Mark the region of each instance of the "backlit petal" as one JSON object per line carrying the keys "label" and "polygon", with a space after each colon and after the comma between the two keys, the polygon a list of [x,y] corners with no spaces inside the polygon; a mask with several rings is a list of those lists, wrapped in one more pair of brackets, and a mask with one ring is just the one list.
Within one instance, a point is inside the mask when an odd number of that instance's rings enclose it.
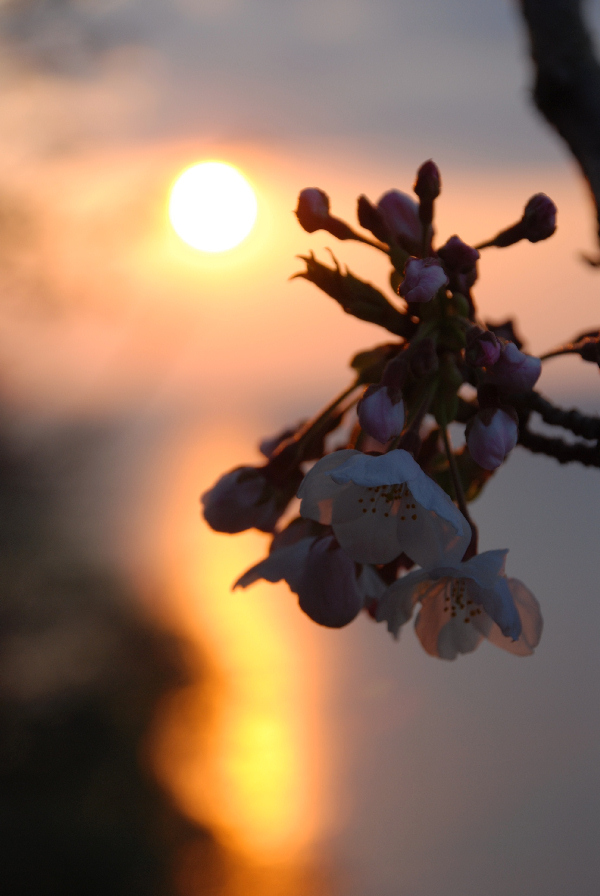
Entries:
{"label": "backlit petal", "polygon": [[527,656],[532,654],[539,643],[542,634],[543,622],[538,601],[525,585],[517,579],[512,578],[507,580],[509,588],[521,621],[522,631],[517,641],[513,641],[508,637],[504,636],[497,625],[493,625],[487,636],[490,641],[497,646],[517,656]]}
{"label": "backlit petal", "polygon": [[289,546],[276,550],[263,560],[245,572],[234,584],[234,589],[238,587],[245,588],[260,579],[275,583],[285,578],[291,590],[297,593],[298,586],[309,551],[316,537],[309,537],[301,540]]}
{"label": "backlit petal", "polygon": [[301,500],[300,512],[303,517],[315,520],[327,525],[331,523],[332,498],[340,492],[340,486],[331,479],[331,473],[353,456],[361,453],[352,449],[344,449],[325,456],[317,462],[305,476],[299,488],[297,495]]}

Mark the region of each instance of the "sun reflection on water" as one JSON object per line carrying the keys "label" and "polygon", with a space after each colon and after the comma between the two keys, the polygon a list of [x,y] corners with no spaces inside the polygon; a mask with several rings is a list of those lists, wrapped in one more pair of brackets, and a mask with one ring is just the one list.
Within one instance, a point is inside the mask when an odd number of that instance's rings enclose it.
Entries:
{"label": "sun reflection on water", "polygon": [[163,515],[171,591],[175,591],[176,612],[187,636],[200,645],[216,672],[216,684],[209,694],[208,731],[206,701],[194,686],[183,694],[167,714],[158,750],[158,769],[183,809],[193,818],[212,825],[226,844],[262,863],[296,860],[309,847],[325,823],[324,795],[320,786],[327,754],[318,722],[324,690],[324,662],[310,636],[286,587],[258,586],[250,592],[230,590],[235,577],[265,552],[268,541],[258,533],[230,537],[211,533],[198,516],[197,497],[199,486],[206,487],[244,452],[237,432],[235,440],[226,436],[192,442],[173,462],[179,482],[170,495],[170,510]]}

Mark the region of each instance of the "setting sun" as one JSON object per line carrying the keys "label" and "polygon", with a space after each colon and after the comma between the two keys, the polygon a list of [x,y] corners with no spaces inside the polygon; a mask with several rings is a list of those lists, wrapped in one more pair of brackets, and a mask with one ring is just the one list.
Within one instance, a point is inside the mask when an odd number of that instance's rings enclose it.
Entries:
{"label": "setting sun", "polygon": [[253,189],[243,175],[232,164],[216,161],[206,161],[188,167],[176,180],[171,190],[169,205],[169,217],[174,230],[183,241],[197,250],[213,253],[223,252],[236,246],[245,239],[253,227],[257,213],[257,201]]}

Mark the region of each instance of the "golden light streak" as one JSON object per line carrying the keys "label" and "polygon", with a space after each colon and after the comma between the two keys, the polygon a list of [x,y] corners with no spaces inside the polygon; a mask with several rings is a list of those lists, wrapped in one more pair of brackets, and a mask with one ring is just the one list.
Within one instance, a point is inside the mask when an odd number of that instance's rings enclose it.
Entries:
{"label": "golden light streak", "polygon": [[174,460],[179,479],[163,517],[169,557],[167,574],[184,634],[198,642],[217,671],[218,684],[209,697],[212,706],[207,727],[206,703],[193,688],[167,712],[157,752],[159,772],[189,816],[215,827],[224,841],[258,861],[288,861],[305,851],[323,825],[325,796],[322,791],[323,768],[326,758],[318,723],[325,686],[323,662],[310,639],[313,624],[300,618],[296,603],[286,586],[255,587],[251,592],[231,591],[232,580],[265,552],[267,540],[261,535],[226,536],[212,533],[199,518],[197,505],[198,471],[202,471],[205,488],[229,463],[233,466],[241,448],[238,432],[235,438],[219,436],[199,448],[197,440]]}

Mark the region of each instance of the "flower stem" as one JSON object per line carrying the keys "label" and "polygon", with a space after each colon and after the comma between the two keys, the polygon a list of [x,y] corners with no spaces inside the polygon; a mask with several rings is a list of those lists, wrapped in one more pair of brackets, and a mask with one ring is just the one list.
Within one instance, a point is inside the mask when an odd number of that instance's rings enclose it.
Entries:
{"label": "flower stem", "polygon": [[477,553],[477,546],[478,536],[477,529],[470,516],[467,505],[455,455],[452,449],[446,427],[444,425],[441,430],[455,494],[455,499],[461,512],[471,527],[472,535],[470,543],[463,559],[468,559]]}
{"label": "flower stem", "polygon": [[381,242],[364,237],[362,235],[355,233],[353,239],[360,242],[378,249],[385,254],[389,256],[390,252],[388,248]]}

